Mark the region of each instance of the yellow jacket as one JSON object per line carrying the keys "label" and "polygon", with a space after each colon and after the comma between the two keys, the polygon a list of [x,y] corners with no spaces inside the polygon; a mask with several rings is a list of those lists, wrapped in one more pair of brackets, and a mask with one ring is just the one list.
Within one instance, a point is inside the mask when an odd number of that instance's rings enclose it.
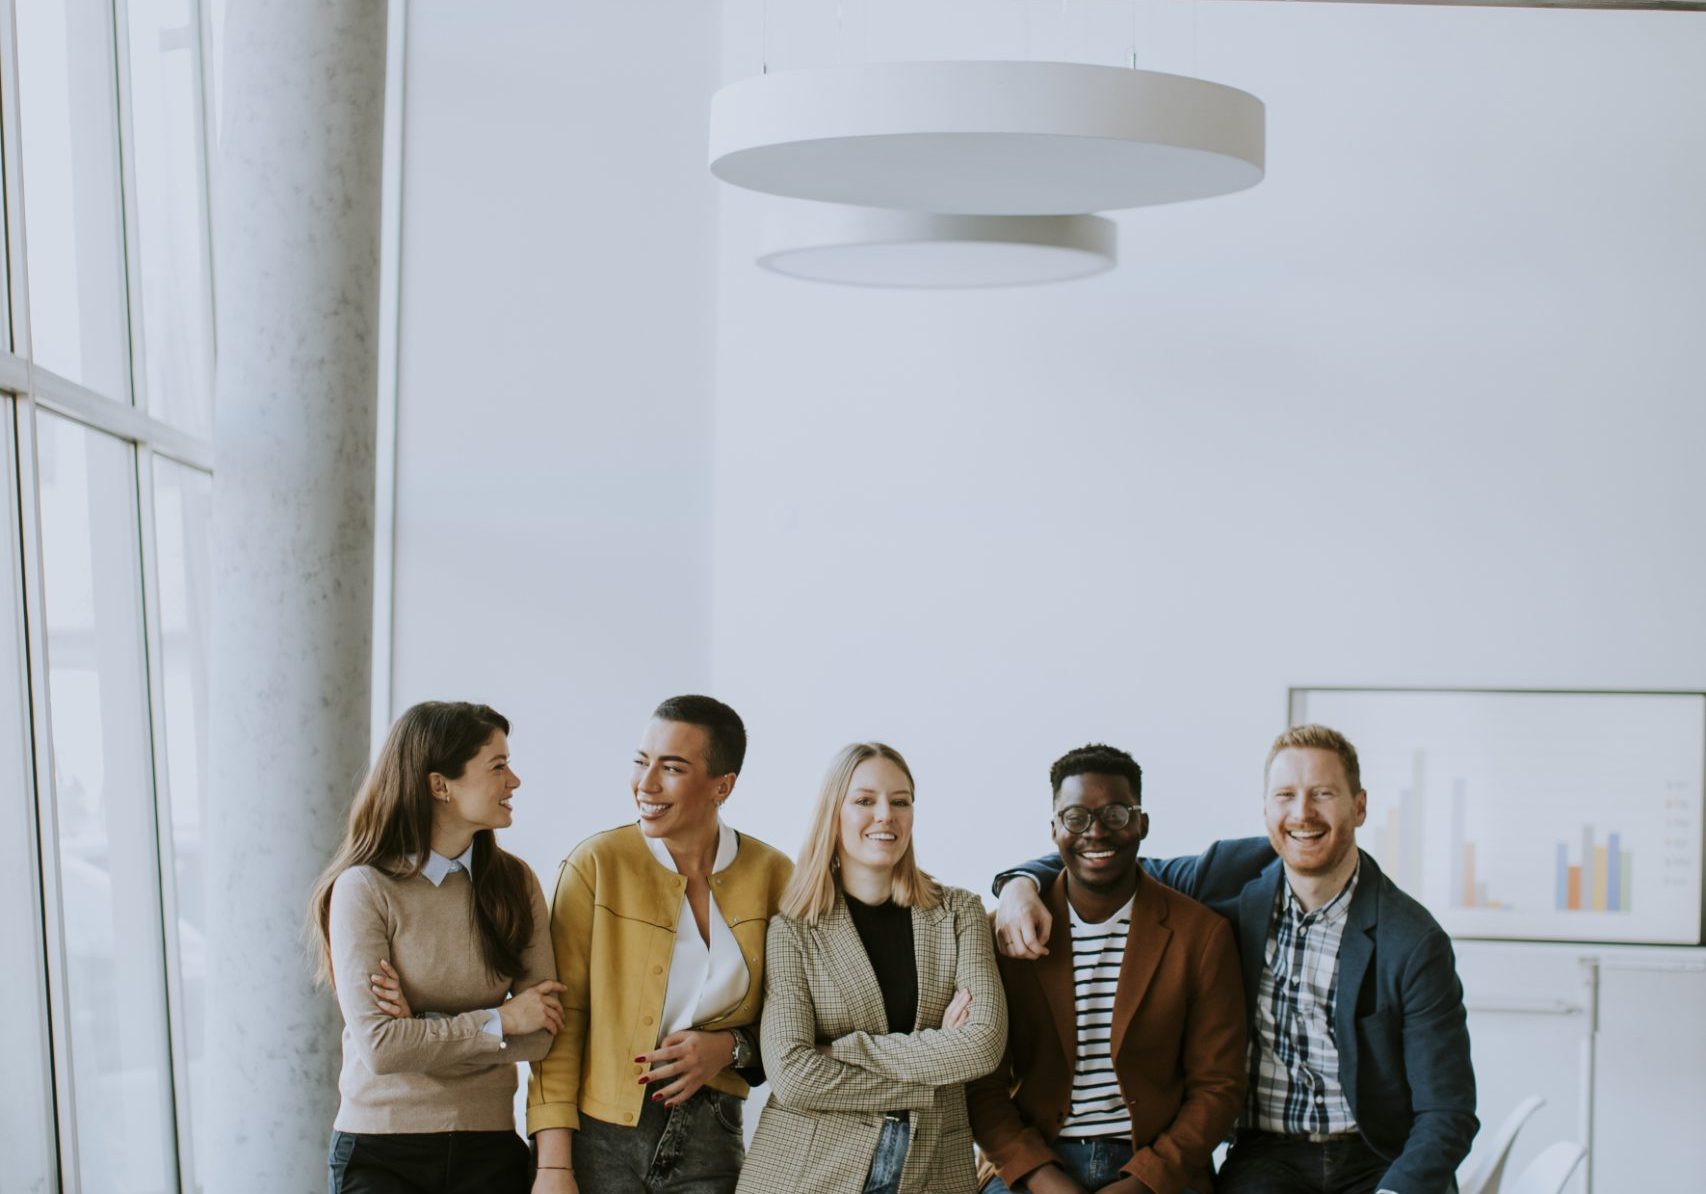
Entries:
{"label": "yellow jacket", "polygon": [[[636,824],[594,835],[575,849],[560,868],[551,907],[551,931],[565,1012],[565,1023],[543,1061],[535,1063],[528,1091],[527,1130],[530,1135],[547,1128],[578,1129],[581,1113],[621,1127],[638,1123],[647,1090],[636,1081],[645,1068],[632,1059],[653,1049],[664,1004],[685,878],[656,861]],[[719,1031],[758,1023],[764,995],[763,970],[767,922],[776,911],[793,866],[786,855],[743,833],[734,861],[710,877],[717,905],[748,962],[751,980],[744,999],[730,1013],[694,1028]],[[709,1085],[744,1098],[749,1086],[735,1073],[725,1069]]]}

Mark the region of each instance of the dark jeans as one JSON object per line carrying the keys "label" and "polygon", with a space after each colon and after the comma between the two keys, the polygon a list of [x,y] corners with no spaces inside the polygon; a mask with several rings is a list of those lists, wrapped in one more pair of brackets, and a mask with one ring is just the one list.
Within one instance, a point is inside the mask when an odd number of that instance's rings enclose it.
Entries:
{"label": "dark jeans", "polygon": [[733,1194],[745,1154],[742,1126],[742,1099],[705,1086],[677,1108],[668,1109],[647,1099],[638,1124],[630,1127],[609,1124],[583,1115],[573,1138],[572,1157],[577,1183],[584,1194]]}
{"label": "dark jeans", "polygon": [[[1067,1174],[1087,1191],[1094,1191],[1123,1177],[1121,1169],[1130,1159],[1133,1153],[1129,1137],[1119,1138],[1110,1137],[1077,1139],[1062,1136],[1053,1142],[1052,1149],[1062,1159]],[[1009,1187],[996,1175],[982,1189],[982,1194],[1011,1194]]]}
{"label": "dark jeans", "polygon": [[885,1117],[862,1194],[898,1194],[900,1182],[910,1143],[910,1122]]}
{"label": "dark jeans", "polygon": [[1216,1183],[1217,1194],[1374,1194],[1389,1164],[1360,1138],[1313,1143],[1304,1139],[1245,1129],[1238,1132]]}
{"label": "dark jeans", "polygon": [[529,1149],[514,1131],[451,1132],[412,1134],[352,1134],[333,1131],[328,1158],[328,1194],[528,1194],[532,1177]]}

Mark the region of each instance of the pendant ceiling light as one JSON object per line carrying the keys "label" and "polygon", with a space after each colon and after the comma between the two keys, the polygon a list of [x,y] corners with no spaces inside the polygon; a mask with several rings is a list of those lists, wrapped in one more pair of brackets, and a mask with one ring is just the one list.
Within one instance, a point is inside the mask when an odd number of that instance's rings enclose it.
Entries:
{"label": "pendant ceiling light", "polygon": [[1124,68],[1052,62],[945,61],[866,64],[762,74],[723,87],[712,100],[709,163],[715,176],[744,188],[790,197],[910,211],[974,215],[1049,215],[1089,213],[1208,197],[1245,189],[1260,181],[1264,171],[1264,109],[1261,101],[1241,90],[1189,77]]}
{"label": "pendant ceiling light", "polygon": [[1115,265],[1117,229],[1113,222],[1097,216],[992,216],[932,214],[813,203],[779,204],[769,215],[758,265],[794,278],[861,286],[912,288],[965,288],[1011,286],[1071,280],[1105,272]]}

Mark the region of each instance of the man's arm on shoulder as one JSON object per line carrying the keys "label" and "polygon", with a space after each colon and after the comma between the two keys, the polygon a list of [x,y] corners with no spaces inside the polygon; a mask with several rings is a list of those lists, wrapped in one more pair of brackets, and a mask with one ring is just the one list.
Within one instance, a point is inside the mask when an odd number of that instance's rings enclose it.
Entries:
{"label": "man's arm on shoulder", "polygon": [[[1204,900],[1218,894],[1210,888],[1236,889],[1255,878],[1274,858],[1272,847],[1264,837],[1216,840],[1202,853],[1164,859],[1142,858],[1141,864],[1149,875],[1165,885],[1195,899]],[[992,883],[992,892],[999,898],[1009,880],[1026,877],[1035,884],[1038,892],[1045,892],[1064,867],[1057,853],[1051,854],[999,872]]]}
{"label": "man's arm on shoulder", "polygon": [[1398,1192],[1448,1190],[1456,1170],[1467,1155],[1479,1125],[1475,1113],[1476,1093],[1462,991],[1449,938],[1436,926],[1404,960],[1401,975],[1403,1053],[1414,1119],[1408,1140],[1381,1180],[1381,1186]]}
{"label": "man's arm on shoulder", "polygon": [[1271,845],[1264,837],[1215,840],[1203,853],[1164,860],[1144,859],[1143,864],[1147,873],[1162,883],[1198,901],[1205,902],[1235,898],[1245,885],[1256,878],[1275,858]]}

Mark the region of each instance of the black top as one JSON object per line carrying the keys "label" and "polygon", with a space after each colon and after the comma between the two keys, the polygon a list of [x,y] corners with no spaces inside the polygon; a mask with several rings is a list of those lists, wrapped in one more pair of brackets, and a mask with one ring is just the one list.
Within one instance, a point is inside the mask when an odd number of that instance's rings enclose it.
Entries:
{"label": "black top", "polygon": [[909,1033],[915,1030],[917,1011],[917,975],[911,909],[897,905],[892,899],[877,906],[867,905],[844,892],[844,899],[873,969],[882,995],[890,1033]]}

